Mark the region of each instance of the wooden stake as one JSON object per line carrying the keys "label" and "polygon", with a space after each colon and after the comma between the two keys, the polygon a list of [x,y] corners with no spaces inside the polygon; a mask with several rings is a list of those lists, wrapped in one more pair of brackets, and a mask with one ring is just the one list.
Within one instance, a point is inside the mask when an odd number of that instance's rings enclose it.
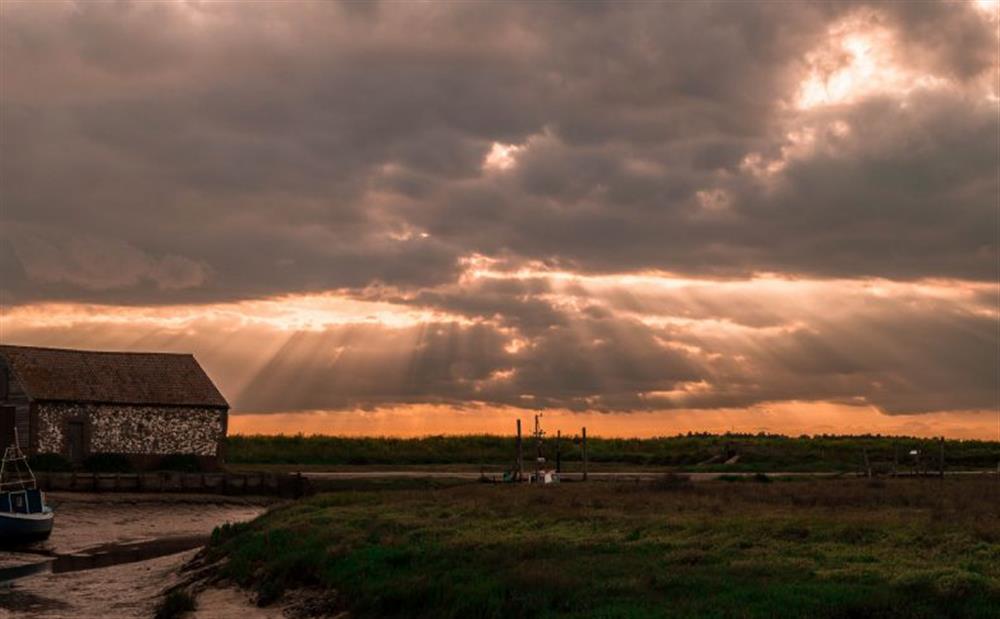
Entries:
{"label": "wooden stake", "polygon": [[520,482],[523,472],[523,461],[522,440],[521,421],[519,418],[516,423],[516,448],[517,452],[516,459],[516,480]]}
{"label": "wooden stake", "polygon": [[583,481],[587,481],[588,477],[588,459],[587,440],[587,436],[586,427],[582,427],[582,444],[583,466]]}
{"label": "wooden stake", "polygon": [[561,431],[557,429],[556,444],[556,472],[559,473],[561,472]]}
{"label": "wooden stake", "polygon": [[943,480],[945,469],[945,439],[942,435],[939,440],[939,475]]}
{"label": "wooden stake", "polygon": [[867,448],[863,446],[863,456],[866,475],[870,479],[872,476],[872,470],[867,452]]}
{"label": "wooden stake", "polygon": [[541,481],[541,477],[542,461],[543,457],[542,452],[542,433],[539,421],[539,415],[535,415],[534,420],[535,425],[534,434],[536,445],[536,453],[534,471],[535,469],[534,479],[537,483]]}

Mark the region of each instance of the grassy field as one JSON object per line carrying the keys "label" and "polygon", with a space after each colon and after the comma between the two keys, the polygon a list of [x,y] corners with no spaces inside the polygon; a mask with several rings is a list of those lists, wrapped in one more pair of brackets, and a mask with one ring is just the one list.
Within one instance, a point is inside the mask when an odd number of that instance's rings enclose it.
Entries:
{"label": "grassy field", "polygon": [[550,487],[474,484],[407,489],[398,483],[369,490],[360,482],[351,490],[321,495],[276,509],[253,522],[217,530],[205,558],[222,561],[222,575],[258,592],[263,603],[279,600],[290,589],[313,591],[323,611],[349,610],[352,617],[607,617],[996,617],[1000,602],[1000,480],[991,475],[959,479],[827,480],[776,481],[760,475],[756,481],[691,483],[676,475],[652,483],[569,483]]}
{"label": "grassy field", "polygon": [[[940,448],[936,441],[904,437],[848,436],[789,437],[778,435],[718,435],[699,434],[647,439],[588,438],[589,461],[598,467],[609,465],[637,467],[667,466],[685,470],[786,471],[854,471],[861,467],[865,451],[873,468],[888,471],[897,456],[902,467],[907,470],[917,463],[908,453],[912,450],[921,451],[921,465],[937,467]],[[227,438],[227,462],[233,465],[294,465],[314,467],[356,465],[402,466],[437,465],[509,466],[515,458],[515,439],[509,436],[478,435],[411,438],[311,436],[236,436]],[[1000,442],[948,440],[945,445],[946,464],[951,469],[995,468],[1000,460]],[[561,440],[562,460],[570,467],[582,459],[581,445],[570,438]],[[555,457],[555,440],[548,438],[545,445],[545,454],[551,462]],[[726,466],[721,461],[733,454],[740,455],[737,463]],[[534,446],[525,441],[525,454],[530,457]]]}

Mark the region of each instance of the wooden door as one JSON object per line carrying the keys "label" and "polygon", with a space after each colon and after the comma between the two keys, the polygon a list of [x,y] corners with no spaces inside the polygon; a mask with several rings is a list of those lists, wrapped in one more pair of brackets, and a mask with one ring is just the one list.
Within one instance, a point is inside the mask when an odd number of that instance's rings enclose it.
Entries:
{"label": "wooden door", "polygon": [[67,434],[69,455],[69,459],[74,463],[79,463],[83,461],[85,454],[85,429],[84,422],[80,421],[69,421],[67,429]]}

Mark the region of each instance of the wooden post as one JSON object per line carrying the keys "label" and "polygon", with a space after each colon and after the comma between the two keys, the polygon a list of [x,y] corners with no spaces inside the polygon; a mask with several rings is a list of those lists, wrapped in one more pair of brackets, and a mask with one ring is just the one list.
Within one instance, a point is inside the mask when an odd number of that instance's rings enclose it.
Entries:
{"label": "wooden post", "polygon": [[556,471],[557,473],[561,472],[561,431],[557,429],[556,444]]}
{"label": "wooden post", "polygon": [[865,471],[867,477],[870,478],[872,477],[872,470],[867,452],[867,448],[863,446],[863,455]]}
{"label": "wooden post", "polygon": [[893,461],[892,476],[895,477],[897,476],[898,468],[898,444],[895,440],[893,443]]}
{"label": "wooden post", "polygon": [[516,423],[516,474],[515,479],[518,481],[522,480],[523,468],[522,433],[521,428],[521,421],[519,418]]}
{"label": "wooden post", "polygon": [[945,471],[945,439],[942,435],[939,440],[939,475],[943,480]]}
{"label": "wooden post", "polygon": [[542,481],[541,477],[542,461],[542,435],[539,422],[539,415],[534,415],[534,432],[536,447],[536,451],[533,481],[541,483]]}
{"label": "wooden post", "polygon": [[582,427],[582,446],[583,468],[583,481],[588,481],[588,460],[587,437],[586,427]]}

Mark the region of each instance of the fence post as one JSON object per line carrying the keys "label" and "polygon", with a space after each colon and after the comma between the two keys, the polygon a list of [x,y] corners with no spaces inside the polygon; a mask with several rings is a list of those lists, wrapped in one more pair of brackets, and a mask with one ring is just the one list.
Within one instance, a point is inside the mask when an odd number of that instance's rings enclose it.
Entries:
{"label": "fence post", "polygon": [[584,426],[582,429],[582,445],[583,467],[583,481],[588,481],[588,458],[587,435],[586,427]]}

